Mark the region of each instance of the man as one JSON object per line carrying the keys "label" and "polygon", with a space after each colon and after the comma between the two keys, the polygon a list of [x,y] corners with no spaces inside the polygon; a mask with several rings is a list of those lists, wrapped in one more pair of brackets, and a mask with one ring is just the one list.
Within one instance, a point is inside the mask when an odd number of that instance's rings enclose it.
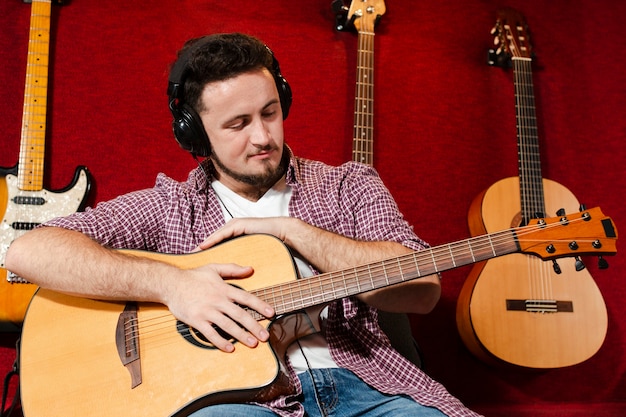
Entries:
{"label": "man", "polygon": [[[67,218],[56,219],[14,241],[5,259],[8,269],[41,286],[69,294],[112,300],[132,300],[164,303],[176,318],[201,332],[208,341],[228,355],[236,349],[254,348],[268,341],[270,334],[244,307],[271,319],[276,307],[227,282],[251,276],[253,268],[245,265],[211,264],[187,270],[151,260],[134,258],[110,248],[129,248],[176,254],[208,249],[231,237],[260,233],[276,236],[293,252],[301,276],[345,269],[405,254],[426,247],[398,212],[397,206],[373,169],[354,162],[335,167],[293,156],[283,139],[283,123],[291,103],[291,91],[271,51],[255,37],[235,33],[213,35],[187,42],[171,71],[169,91],[175,137],[183,148],[204,159],[182,184],[160,174],[154,188],[124,195]],[[377,309],[393,312],[428,313],[441,296],[439,278],[435,275],[334,301],[327,308],[308,314],[318,330],[287,346],[286,366],[295,391],[252,404],[217,404],[198,410],[192,416],[304,416],[326,415],[383,416],[474,416],[442,387],[392,349],[376,322]]]}

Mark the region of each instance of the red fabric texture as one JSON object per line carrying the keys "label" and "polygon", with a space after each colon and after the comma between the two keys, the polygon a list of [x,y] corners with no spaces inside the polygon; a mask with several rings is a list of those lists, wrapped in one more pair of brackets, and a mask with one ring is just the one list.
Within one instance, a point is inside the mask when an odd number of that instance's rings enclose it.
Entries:
{"label": "red fabric texture", "polygon": [[[475,196],[500,179],[518,175],[512,72],[487,65],[487,50],[493,46],[492,28],[499,7],[513,6],[527,18],[536,57],[533,68],[543,176],[566,186],[588,207],[600,206],[619,228],[626,226],[625,192],[626,78],[626,36],[622,33],[626,3],[609,0],[543,1],[468,0],[427,2],[387,2],[385,13],[375,31],[375,135],[374,164],[405,215],[420,236],[435,246],[469,237],[468,208]],[[296,154],[337,165],[351,158],[352,129],[357,43],[356,33],[335,31],[330,0],[307,2],[210,1],[190,0],[171,2],[100,2],[75,0],[53,10],[48,110],[45,187],[52,190],[66,187],[78,165],[87,165],[94,179],[89,205],[126,192],[152,186],[159,171],[182,181],[196,163],[173,141],[166,95],[168,67],[187,38],[214,32],[242,31],[259,36],[272,48],[293,91],[294,101],[285,128],[287,141]],[[463,345],[455,325],[456,300],[470,267],[444,273],[442,300],[431,315],[411,317],[415,336],[424,353],[427,372],[467,404],[490,415],[617,415],[626,413],[626,302],[624,255],[618,251],[607,270],[599,270],[594,259],[584,259],[605,300],[610,320],[605,342],[597,354],[580,365],[531,373],[489,366],[475,358]],[[30,6],[17,0],[5,0],[0,7],[0,131],[0,166],[11,167],[18,161],[30,12]],[[0,346],[0,375],[8,373],[15,355],[12,334],[4,334]]]}

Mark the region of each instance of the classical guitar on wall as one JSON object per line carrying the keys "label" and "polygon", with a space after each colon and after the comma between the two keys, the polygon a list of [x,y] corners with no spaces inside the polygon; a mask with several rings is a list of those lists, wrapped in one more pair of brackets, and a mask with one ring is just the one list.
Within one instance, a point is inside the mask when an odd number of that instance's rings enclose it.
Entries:
{"label": "classical guitar on wall", "polygon": [[[579,257],[551,263],[523,254],[514,254],[474,265],[461,291],[457,306],[457,325],[463,341],[472,353],[489,363],[539,369],[565,367],[583,362],[595,354],[603,343],[607,329],[607,312],[601,292]],[[542,177],[532,76],[533,55],[526,23],[520,13],[511,9],[504,9],[498,12],[496,25],[493,31],[498,49],[494,60],[513,67],[519,163],[519,177],[507,178],[499,181],[477,196],[470,206],[468,217],[471,235],[477,235],[527,223],[537,217],[578,210],[580,205],[574,195],[562,185]],[[608,266],[601,258],[600,268]]]}
{"label": "classical guitar on wall", "polygon": [[304,309],[325,304],[334,300],[404,282],[447,270],[517,252],[530,254],[547,260],[578,255],[608,255],[616,252],[617,231],[612,220],[604,215],[599,208],[555,218],[533,219],[526,225],[439,246],[360,266],[299,279],[289,249],[278,239],[269,235],[248,235],[233,239],[205,251],[184,255],[172,255],[135,251],[123,251],[129,255],[159,260],[187,270],[214,262],[252,265],[255,274],[232,283],[275,306],[276,318],[270,321],[250,309],[249,313],[270,330],[270,341],[251,349],[238,343],[234,353],[225,353],[217,349],[194,329],[175,319],[164,305],[149,303],[113,302],[74,297],[42,289],[38,290],[29,307],[22,331],[20,357],[20,377],[23,412],[26,417],[82,415],[185,416],[206,405],[227,402],[262,401],[292,390],[281,365],[287,346],[298,337],[312,332],[307,320],[298,317]]}
{"label": "classical guitar on wall", "polygon": [[4,269],[4,261],[7,249],[14,239],[43,222],[57,216],[67,215],[83,207],[90,188],[90,180],[88,170],[84,167],[77,167],[72,183],[62,190],[56,191],[49,191],[43,188],[44,161],[45,151],[49,49],[50,42],[51,0],[32,0],[31,15],[20,150],[18,163],[14,167],[0,170],[0,208],[4,211],[0,231],[0,324],[9,326],[18,325],[22,322],[28,304],[37,287]]}

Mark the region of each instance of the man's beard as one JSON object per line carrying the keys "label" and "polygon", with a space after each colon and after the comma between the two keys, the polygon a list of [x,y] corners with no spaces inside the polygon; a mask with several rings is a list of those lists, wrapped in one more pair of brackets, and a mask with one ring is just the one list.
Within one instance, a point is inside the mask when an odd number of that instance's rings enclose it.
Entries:
{"label": "man's beard", "polygon": [[288,161],[288,153],[284,151],[280,162],[276,168],[272,168],[268,161],[265,172],[258,174],[244,174],[232,170],[225,165],[213,151],[211,151],[211,158],[214,163],[223,173],[238,181],[252,186],[266,188],[271,188],[285,173]]}

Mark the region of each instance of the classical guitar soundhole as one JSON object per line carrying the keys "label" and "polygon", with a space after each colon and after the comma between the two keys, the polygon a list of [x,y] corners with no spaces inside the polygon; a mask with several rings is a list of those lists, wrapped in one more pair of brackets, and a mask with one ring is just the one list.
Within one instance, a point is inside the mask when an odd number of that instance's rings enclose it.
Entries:
{"label": "classical guitar soundhole", "polygon": [[[192,344],[199,347],[210,349],[216,349],[216,347],[200,332],[196,329],[184,323],[179,320],[178,319],[176,324],[178,333],[187,341]],[[236,341],[232,336],[217,326],[213,325],[214,329],[218,332],[219,335],[225,339],[230,341],[231,343],[235,343]]]}

